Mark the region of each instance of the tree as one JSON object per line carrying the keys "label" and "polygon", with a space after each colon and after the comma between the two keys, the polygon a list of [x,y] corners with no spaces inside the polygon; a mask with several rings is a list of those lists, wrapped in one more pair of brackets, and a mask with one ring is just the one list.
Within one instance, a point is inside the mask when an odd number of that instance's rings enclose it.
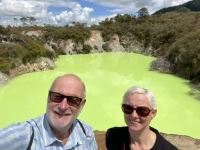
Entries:
{"label": "tree", "polygon": [[178,12],[190,12],[190,9],[189,9],[185,7],[182,7],[178,9]]}
{"label": "tree", "polygon": [[18,20],[15,16],[14,21],[16,22],[16,26],[17,26],[17,22]]}
{"label": "tree", "polygon": [[29,21],[31,25],[34,25],[36,21],[37,20],[33,17],[29,17]]}
{"label": "tree", "polygon": [[138,17],[144,17],[149,16],[149,15],[148,11],[146,7],[141,8],[138,12]]}
{"label": "tree", "polygon": [[124,18],[123,15],[119,14],[118,14],[114,17],[114,21],[117,22],[121,23],[124,22]]}
{"label": "tree", "polygon": [[28,23],[26,23],[27,19],[26,17],[22,17],[21,19],[20,17],[20,21],[22,21],[24,27],[26,24]]}

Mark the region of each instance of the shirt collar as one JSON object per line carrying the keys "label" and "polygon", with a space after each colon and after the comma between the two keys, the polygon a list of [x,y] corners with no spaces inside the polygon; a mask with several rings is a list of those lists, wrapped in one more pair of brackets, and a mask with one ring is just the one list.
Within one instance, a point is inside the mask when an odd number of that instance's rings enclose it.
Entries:
{"label": "shirt collar", "polygon": [[48,146],[54,142],[57,141],[62,143],[62,141],[58,140],[55,136],[48,122],[46,114],[44,115],[43,126],[43,132],[44,142],[45,146]]}
{"label": "shirt collar", "polygon": [[[74,122],[71,127],[70,130],[70,134],[67,144],[66,143],[65,148],[70,149],[77,146],[84,144],[83,143],[80,137],[81,137],[80,134],[79,130],[78,129],[77,127],[78,123],[79,122],[75,121]],[[84,133],[82,132],[80,133],[82,134]]]}
{"label": "shirt collar", "polygon": [[[56,141],[61,143],[62,145],[62,141],[57,139],[54,134],[48,122],[46,114],[44,115],[43,126],[43,133],[42,133],[44,138],[44,142],[45,146],[49,146],[50,145]],[[84,144],[83,143],[79,135],[80,135],[80,134],[77,129],[78,128],[74,128],[78,125],[78,121],[74,121],[74,122],[71,127],[70,130],[70,135],[67,142],[65,146],[65,148],[69,148],[70,149],[76,146],[80,145]],[[85,134],[83,133],[81,132],[81,134]]]}

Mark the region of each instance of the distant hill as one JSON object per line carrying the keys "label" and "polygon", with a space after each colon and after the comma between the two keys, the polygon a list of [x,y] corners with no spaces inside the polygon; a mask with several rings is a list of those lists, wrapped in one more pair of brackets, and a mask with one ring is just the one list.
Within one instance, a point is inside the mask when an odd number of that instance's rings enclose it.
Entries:
{"label": "distant hill", "polygon": [[172,12],[172,11],[175,12],[173,11],[182,12],[193,11],[195,12],[200,11],[200,0],[193,0],[188,2],[187,2],[180,5],[169,7],[161,9],[155,12],[153,15],[161,13]]}

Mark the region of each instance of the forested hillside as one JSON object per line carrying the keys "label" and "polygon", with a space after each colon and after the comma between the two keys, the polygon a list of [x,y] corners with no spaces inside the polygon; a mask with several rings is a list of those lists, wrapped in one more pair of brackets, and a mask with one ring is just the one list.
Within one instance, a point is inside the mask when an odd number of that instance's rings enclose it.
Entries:
{"label": "forested hillside", "polygon": [[200,1],[198,0],[192,0],[190,1],[180,5],[169,7],[161,9],[155,12],[154,14],[164,13],[171,12],[185,12],[192,11],[196,12],[200,11]]}
{"label": "forested hillside", "polygon": [[[91,35],[91,30],[97,30],[101,31],[104,41],[107,42],[112,41],[113,35],[118,35],[120,40],[121,45],[125,48],[127,52],[134,52],[134,50],[130,50],[130,48],[135,42],[139,43],[141,47],[151,48],[151,52],[149,55],[157,57],[159,59],[152,63],[151,70],[155,69],[165,73],[170,73],[188,79],[200,87],[200,12],[173,12],[162,14],[152,15],[148,15],[148,10],[143,8],[140,13],[144,13],[146,15],[140,15],[141,17],[136,18],[136,16],[127,14],[123,15],[118,15],[113,18],[104,20],[98,25],[93,25],[88,28],[86,24],[76,23],[72,26],[67,25],[60,27],[58,27],[47,25],[43,27],[36,26],[20,27],[4,27],[0,26],[0,34],[9,36],[11,33],[14,38],[13,44],[8,45],[0,44],[0,71],[2,72],[9,73],[9,69],[16,67],[21,63],[34,62],[41,56],[48,57],[52,59],[57,58],[59,54],[64,54],[63,50],[59,47],[52,45],[54,51],[50,51],[44,48],[44,44],[52,40],[59,43],[62,40],[72,39],[74,41],[79,44],[83,44],[83,48],[80,52],[77,49],[77,53],[90,53],[92,49],[90,45],[85,45],[84,41],[88,39]],[[29,36],[21,34],[28,31],[40,31],[43,33],[40,37]],[[103,45],[103,49],[106,51],[108,45]],[[25,42],[17,42],[21,40]],[[159,69],[164,67],[164,69]],[[76,47],[74,47],[75,51]]]}

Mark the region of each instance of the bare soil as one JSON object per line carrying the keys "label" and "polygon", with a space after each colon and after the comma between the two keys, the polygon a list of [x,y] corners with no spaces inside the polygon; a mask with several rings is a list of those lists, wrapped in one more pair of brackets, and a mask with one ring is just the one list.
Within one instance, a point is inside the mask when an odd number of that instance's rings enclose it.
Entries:
{"label": "bare soil", "polygon": [[[160,134],[164,137],[170,142],[174,145],[180,150],[200,150],[200,139],[196,139],[188,136],[181,135],[169,134],[162,133]],[[97,143],[99,147],[99,150],[106,150],[105,141],[105,131],[98,131],[96,130],[94,131]]]}

